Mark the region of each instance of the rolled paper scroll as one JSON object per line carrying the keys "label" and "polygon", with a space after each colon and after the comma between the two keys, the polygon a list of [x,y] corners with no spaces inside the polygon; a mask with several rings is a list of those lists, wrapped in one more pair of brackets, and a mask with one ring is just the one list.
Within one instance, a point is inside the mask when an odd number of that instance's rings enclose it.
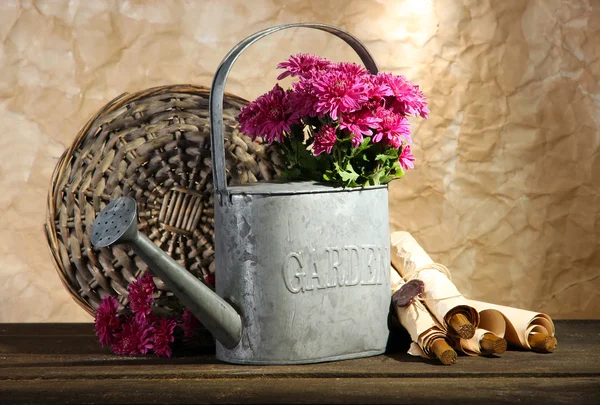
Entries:
{"label": "rolled paper scroll", "polygon": [[457,339],[455,346],[464,353],[471,356],[480,355],[485,355],[500,354],[507,350],[507,341],[501,337],[488,330],[480,328],[477,328],[474,336],[469,339]]}
{"label": "rolled paper scroll", "polygon": [[425,283],[425,292],[422,298],[426,306],[438,321],[447,327],[449,332],[461,338],[468,339],[474,335],[479,322],[479,314],[472,306],[468,305],[466,298],[460,293],[450,278],[447,269],[443,266],[434,262],[412,236],[409,232],[398,231],[391,234],[391,243],[392,249],[391,260],[394,267],[406,281],[415,278],[419,279]]}
{"label": "rolled paper scroll", "polygon": [[[409,354],[433,359],[437,358],[444,364],[453,364],[456,360],[456,352],[448,345],[452,343],[448,338],[444,330],[436,321],[424,305],[420,301],[416,300],[406,306],[400,307],[393,305],[397,316],[401,324],[408,332],[411,338],[412,342],[408,352]],[[405,283],[404,281],[393,267],[390,267],[391,287],[391,291],[392,295],[402,287]]]}
{"label": "rolled paper scroll", "polygon": [[[486,330],[491,332],[495,335],[499,337],[504,338],[506,331],[506,320],[503,314],[499,311],[491,308],[484,309],[478,310],[480,321],[478,327]],[[477,309],[477,306],[471,305],[474,307]],[[467,299],[468,303],[470,301]]]}
{"label": "rolled paper scroll", "polygon": [[552,320],[547,314],[505,306],[483,302],[475,300],[468,300],[468,303],[479,311],[495,310],[502,314],[506,323],[506,330],[504,337],[511,346],[543,352],[551,352],[556,348],[555,328]]}
{"label": "rolled paper scroll", "polygon": [[489,309],[478,310],[480,321],[474,337],[468,340],[464,339],[457,340],[457,346],[460,350],[469,355],[483,355],[500,354],[507,350],[507,342],[504,338],[506,330],[506,321],[501,312],[495,309],[487,308]]}

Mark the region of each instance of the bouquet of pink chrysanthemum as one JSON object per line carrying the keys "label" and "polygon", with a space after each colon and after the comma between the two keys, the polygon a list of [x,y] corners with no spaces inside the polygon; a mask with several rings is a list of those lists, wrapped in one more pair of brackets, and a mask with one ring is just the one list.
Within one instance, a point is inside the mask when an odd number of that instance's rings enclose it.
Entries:
{"label": "bouquet of pink chrysanthemum", "polygon": [[418,115],[426,119],[429,113],[425,98],[417,86],[408,81],[404,76],[387,73],[370,74],[365,68],[353,63],[335,63],[310,54],[297,54],[277,66],[285,71],[278,76],[278,80],[291,76],[299,79],[286,91],[277,83],[272,90],[245,106],[239,114],[240,130],[253,139],[278,146],[285,165],[280,168],[285,177],[291,180],[329,181],[352,187],[385,184],[394,179],[402,177],[405,170],[414,168],[414,158],[411,152],[411,132],[407,117]]}
{"label": "bouquet of pink chrysanthemum", "polygon": [[195,337],[201,324],[187,308],[179,308],[173,316],[161,316],[154,314],[152,310],[154,299],[155,285],[152,276],[147,273],[128,285],[128,305],[119,310],[119,303],[116,297],[112,296],[104,297],[96,311],[95,322],[95,332],[102,346],[110,346],[114,354],[132,355],[153,353],[159,357],[171,357],[173,345]]}

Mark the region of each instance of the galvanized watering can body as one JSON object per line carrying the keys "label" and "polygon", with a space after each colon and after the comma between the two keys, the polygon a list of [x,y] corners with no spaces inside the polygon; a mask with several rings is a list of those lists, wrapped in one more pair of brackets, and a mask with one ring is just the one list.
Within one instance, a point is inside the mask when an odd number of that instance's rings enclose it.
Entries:
{"label": "galvanized watering can body", "polygon": [[216,292],[231,303],[241,312],[243,329],[240,341],[236,346],[217,344],[217,357],[226,362],[256,364],[281,364],[308,363],[362,357],[384,353],[388,336],[387,317],[389,310],[389,231],[387,186],[347,189],[311,183],[280,183],[254,184],[227,188],[225,180],[225,163],[223,153],[222,104],[225,81],[231,67],[241,52],[260,38],[282,29],[302,26],[327,31],[343,39],[355,49],[370,73],[378,72],[375,63],[363,44],[349,34],[334,27],[317,24],[295,24],[274,27],[255,34],[238,44],[224,59],[216,73],[211,92],[211,130],[213,154],[213,177],[215,186]]}
{"label": "galvanized watering can body", "polygon": [[[306,363],[353,358],[379,354],[384,351],[388,337],[387,318],[389,307],[389,241],[386,187],[363,190],[345,190],[302,183],[308,190],[300,190],[300,185],[292,184],[239,187],[230,189],[231,203],[217,207],[215,214],[216,256],[216,288],[219,295],[227,298],[241,311],[243,327],[241,342],[231,349],[217,343],[217,358],[233,363],[278,364]],[[244,194],[245,189],[255,194]]]}

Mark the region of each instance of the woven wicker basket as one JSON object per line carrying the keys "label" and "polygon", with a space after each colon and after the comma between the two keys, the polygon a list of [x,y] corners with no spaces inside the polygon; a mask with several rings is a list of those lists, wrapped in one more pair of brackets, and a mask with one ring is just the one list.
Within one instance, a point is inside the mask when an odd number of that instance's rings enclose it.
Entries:
{"label": "woven wicker basket", "polygon": [[[117,296],[124,307],[128,302],[127,285],[148,268],[124,245],[98,249],[91,246],[89,232],[96,216],[109,201],[123,195],[137,199],[140,230],[199,279],[204,281],[214,272],[213,195],[208,108],[209,88],[188,85],[175,85],[153,88],[138,93],[121,95],[102,108],[85,126],[60,159],[53,174],[49,194],[45,229],[55,266],[64,285],[79,305],[92,315],[104,296]],[[225,145],[229,184],[268,180],[279,175],[272,163],[278,160],[274,150],[264,148],[238,132],[236,116],[247,101],[227,93],[224,104]],[[159,313],[169,313],[177,300],[156,277],[158,296],[155,301]]]}

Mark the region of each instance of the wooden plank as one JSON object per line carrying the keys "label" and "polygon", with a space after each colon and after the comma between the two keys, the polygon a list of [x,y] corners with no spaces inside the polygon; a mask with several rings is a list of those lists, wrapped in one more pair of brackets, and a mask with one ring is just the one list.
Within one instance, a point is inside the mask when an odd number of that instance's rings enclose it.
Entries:
{"label": "wooden plank", "polygon": [[433,378],[432,379],[407,378],[356,378],[340,379],[318,378],[302,378],[291,381],[286,378],[219,379],[113,380],[94,380],[20,381],[14,382],[0,381],[0,403],[21,404],[27,403],[62,404],[105,404],[126,403],[130,404],[251,403],[273,404],[280,403],[384,404],[388,403],[453,404],[512,404],[518,402],[529,404],[596,404],[600,387],[600,378],[482,378]]}
{"label": "wooden plank", "polygon": [[253,366],[228,364],[218,361],[212,353],[200,355],[184,355],[169,359],[146,356],[117,356],[100,347],[94,336],[66,335],[68,328],[63,330],[63,335],[49,336],[44,333],[48,326],[39,325],[39,335],[20,336],[10,332],[11,328],[5,328],[4,334],[0,336],[0,380],[127,378],[162,378],[204,379],[234,377],[243,378],[269,377],[274,378],[359,378],[363,377],[380,378],[399,378],[417,376],[424,378],[449,378],[454,377],[501,376],[507,378],[520,376],[535,377],[595,377],[600,375],[600,321],[557,321],[559,345],[557,350],[550,354],[541,354],[528,351],[507,351],[502,356],[490,358],[460,356],[456,364],[444,367],[435,362],[409,356],[404,351],[368,358],[320,364],[288,366]]}
{"label": "wooden plank", "polygon": [[170,359],[165,359],[103,355],[90,356],[72,355],[53,356],[47,355],[24,359],[3,355],[0,367],[0,379],[52,379],[107,378],[220,378],[231,376],[246,378],[267,376],[275,378],[305,378],[309,377],[332,378],[347,378],[368,377],[372,378],[418,376],[424,378],[431,378],[461,376],[467,377],[486,376],[501,376],[505,377],[522,376],[548,377],[561,376],[600,376],[599,358],[587,356],[585,352],[573,357],[563,351],[547,355],[525,352],[506,352],[502,357],[494,358],[472,357],[460,356],[456,365],[443,366],[404,354],[391,356],[386,355],[362,359],[307,365],[283,366],[253,366],[235,365],[218,362],[213,356],[201,356]]}
{"label": "wooden plank", "polygon": [[71,336],[75,335],[80,336],[94,336],[93,323],[0,323],[0,338],[11,336],[38,336],[42,337],[55,336]]}
{"label": "wooden plank", "polygon": [[0,324],[0,403],[106,403],[303,403],[482,403],[510,403],[581,404],[598,402],[600,390],[600,321],[577,321],[556,321],[559,346],[553,354],[540,354],[527,351],[509,351],[496,358],[460,356],[456,365],[444,366],[409,356],[405,352],[408,341],[395,340],[385,355],[368,358],[320,364],[289,366],[246,366],[217,362],[212,349],[207,353],[182,354],[172,359],[157,358],[153,356],[117,356],[100,347],[94,335],[92,324]]}

